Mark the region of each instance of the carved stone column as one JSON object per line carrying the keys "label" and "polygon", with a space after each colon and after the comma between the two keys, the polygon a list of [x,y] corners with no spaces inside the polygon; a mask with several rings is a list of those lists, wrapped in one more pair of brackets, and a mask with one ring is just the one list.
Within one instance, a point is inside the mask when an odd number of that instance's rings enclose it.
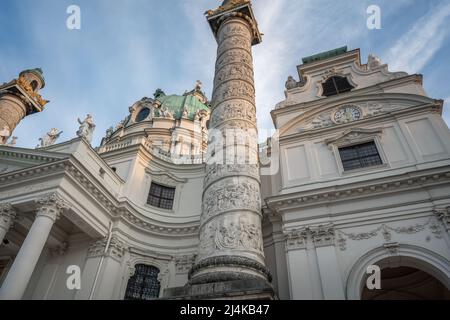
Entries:
{"label": "carved stone column", "polygon": [[56,194],[51,194],[36,201],[37,207],[37,211],[36,218],[32,225],[24,242],[21,247],[7,276],[0,290],[0,300],[11,299],[16,300],[21,299],[25,291],[51,230],[52,226],[59,217],[62,211],[66,206],[62,199]]}
{"label": "carved stone column", "polygon": [[1,245],[6,234],[9,230],[13,224],[14,220],[16,216],[16,212],[15,211],[10,203],[2,203],[4,204],[0,204],[0,245]]}
{"label": "carved stone column", "polygon": [[190,273],[190,284],[195,284],[248,279],[260,279],[267,280],[271,277],[265,265],[261,227],[261,207],[256,118],[255,93],[252,57],[252,45],[258,44],[261,40],[249,1],[225,1],[219,9],[207,13],[210,24],[218,43],[210,128],[206,174],[203,193],[203,204],[200,229],[200,242],[198,258]]}

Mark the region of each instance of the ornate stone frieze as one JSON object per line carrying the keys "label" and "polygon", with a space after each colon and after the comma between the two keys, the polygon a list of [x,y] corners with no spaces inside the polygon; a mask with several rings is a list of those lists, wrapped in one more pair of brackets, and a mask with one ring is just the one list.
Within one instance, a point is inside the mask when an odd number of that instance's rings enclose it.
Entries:
{"label": "ornate stone frieze", "polygon": [[233,100],[222,104],[217,107],[212,114],[211,121],[211,126],[215,126],[225,121],[236,120],[244,120],[252,123],[256,123],[256,109],[252,103],[245,101],[233,101]]}
{"label": "ornate stone frieze", "polygon": [[439,221],[443,224],[444,227],[447,232],[450,232],[450,206],[446,207],[438,207],[434,209],[434,212]]}
{"label": "ornate stone frieze", "polygon": [[233,80],[246,80],[249,84],[253,85],[253,69],[248,66],[240,64],[229,64],[226,65],[218,71],[215,78],[215,82],[214,87],[219,84],[221,84],[226,81]]}
{"label": "ornate stone frieze", "polygon": [[252,177],[259,181],[260,178],[259,173],[259,169],[258,165],[254,164],[231,164],[227,165],[215,164],[207,166],[207,171],[204,182],[205,186],[209,185],[213,181],[220,179],[226,176],[232,176],[238,174],[244,174],[248,176]]}
{"label": "ornate stone frieze", "polygon": [[342,251],[346,250],[347,246],[347,240],[358,241],[368,240],[372,238],[376,237],[381,234],[385,242],[388,243],[392,240],[392,234],[401,234],[410,235],[419,233],[425,231],[427,228],[435,238],[440,239],[442,238],[442,234],[441,229],[436,220],[435,217],[430,217],[425,223],[406,226],[394,227],[390,226],[386,224],[383,224],[374,229],[365,232],[357,233],[346,233],[341,230],[337,230],[338,238],[338,242],[339,246]]}
{"label": "ornate stone frieze", "polygon": [[207,189],[204,195],[202,220],[203,222],[214,216],[230,210],[249,210],[259,212],[261,207],[261,199],[259,185],[257,181],[253,180],[244,180],[243,178],[240,180],[222,180],[216,184]]}
{"label": "ornate stone frieze", "polygon": [[62,213],[64,209],[66,209],[70,207],[68,203],[64,200],[56,193],[52,193],[44,196],[36,200],[37,212],[37,216],[45,216],[55,221],[59,218]]}
{"label": "ornate stone frieze", "polygon": [[[382,114],[386,114],[393,111],[403,109],[409,106],[403,105],[397,104],[387,103],[376,101],[367,101],[367,102],[351,104],[356,108],[360,110],[360,115],[356,118],[350,117],[348,121],[342,122],[345,123],[359,120],[373,117]],[[333,120],[335,113],[339,111],[342,106],[324,111],[310,120],[305,123],[301,128],[301,130],[310,130],[324,128],[332,126],[342,124],[338,122]]]}
{"label": "ornate stone frieze", "polygon": [[243,65],[252,68],[253,62],[252,56],[251,55],[247,50],[243,49],[236,48],[223,53],[220,57],[218,57],[216,64],[216,69],[219,70],[224,66],[232,64]]}
{"label": "ornate stone frieze", "polygon": [[232,24],[234,25],[228,25],[224,27],[218,38],[218,41],[221,42],[227,37],[239,36],[244,37],[246,38],[251,36],[251,31],[247,26],[243,25],[244,24],[240,25]]}
{"label": "ornate stone frieze", "polygon": [[261,226],[258,218],[254,216],[241,216],[239,217],[227,217],[217,220],[213,220],[209,222],[202,228],[200,236],[200,253],[203,257],[219,251],[240,249],[250,252],[255,252],[259,254],[263,254],[263,246],[261,230]]}
{"label": "ornate stone frieze", "polygon": [[118,260],[121,260],[127,248],[124,242],[119,239],[115,234],[111,238],[107,251],[105,252],[108,241],[108,236],[95,242],[89,247],[88,252],[88,257],[95,257],[104,255],[112,257]]}
{"label": "ornate stone frieze", "polygon": [[330,224],[331,225],[309,226],[298,229],[292,230],[287,233],[286,242],[287,248],[291,250],[296,249],[305,249],[310,242],[314,247],[333,246],[335,243],[335,233],[334,226]]}
{"label": "ornate stone frieze", "polygon": [[219,44],[218,51],[218,56],[219,56],[225,52],[232,49],[242,49],[251,52],[251,47],[247,40],[243,37],[242,36],[234,35],[235,36],[226,37],[220,45]]}
{"label": "ornate stone frieze", "polygon": [[228,83],[228,85],[219,84],[213,94],[212,102],[215,107],[217,107],[218,103],[226,100],[233,99],[243,99],[249,101],[250,103],[254,103],[255,91],[254,87],[245,81],[233,81],[235,82]]}

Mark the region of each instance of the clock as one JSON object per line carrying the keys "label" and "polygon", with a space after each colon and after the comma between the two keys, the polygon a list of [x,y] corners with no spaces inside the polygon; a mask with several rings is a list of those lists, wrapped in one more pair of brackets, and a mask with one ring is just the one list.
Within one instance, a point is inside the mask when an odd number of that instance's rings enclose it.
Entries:
{"label": "clock", "polygon": [[356,106],[348,105],[339,108],[334,114],[333,121],[339,124],[358,120],[362,118],[362,112],[360,108]]}

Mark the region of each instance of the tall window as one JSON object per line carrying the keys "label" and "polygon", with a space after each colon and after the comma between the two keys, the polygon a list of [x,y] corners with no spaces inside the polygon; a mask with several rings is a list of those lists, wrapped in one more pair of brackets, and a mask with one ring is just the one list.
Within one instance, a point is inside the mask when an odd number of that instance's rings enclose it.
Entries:
{"label": "tall window", "polygon": [[158,280],[159,269],[153,266],[146,265],[142,264],[135,265],[135,274],[130,278],[128,282],[125,296],[125,300],[149,300],[154,299],[159,297],[160,287],[160,283]]}
{"label": "tall window", "polygon": [[352,170],[357,169],[374,166],[382,164],[382,160],[380,156],[377,148],[374,141],[366,143],[347,147],[339,148],[340,157],[343,165],[344,171]]}
{"label": "tall window", "polygon": [[171,210],[173,207],[174,198],[175,194],[175,188],[163,186],[152,182],[150,189],[149,195],[147,200],[147,204],[163,209],[167,209]]}
{"label": "tall window", "polygon": [[334,76],[328,79],[322,84],[323,90],[323,96],[327,96],[327,97],[331,96],[350,91],[354,88],[348,81],[346,77]]}

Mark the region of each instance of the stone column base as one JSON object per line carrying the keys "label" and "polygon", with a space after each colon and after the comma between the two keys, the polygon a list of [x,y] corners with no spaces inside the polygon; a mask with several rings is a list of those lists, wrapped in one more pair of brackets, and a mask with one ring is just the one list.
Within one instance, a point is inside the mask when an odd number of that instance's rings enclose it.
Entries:
{"label": "stone column base", "polygon": [[164,290],[163,299],[172,300],[275,300],[276,298],[273,288],[268,282],[263,279],[258,279],[254,279],[240,280],[190,285],[189,284],[183,287],[169,288]]}

